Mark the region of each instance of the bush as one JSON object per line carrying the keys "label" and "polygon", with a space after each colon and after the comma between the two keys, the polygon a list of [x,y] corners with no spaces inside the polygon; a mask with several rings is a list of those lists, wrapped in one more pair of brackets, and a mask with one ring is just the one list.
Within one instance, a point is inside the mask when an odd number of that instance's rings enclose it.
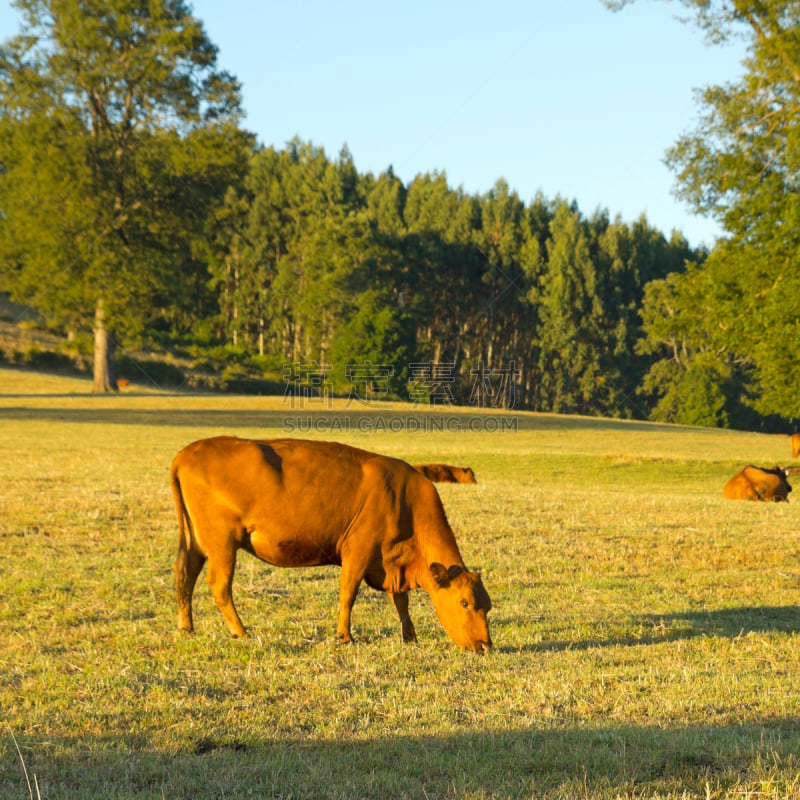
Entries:
{"label": "bush", "polygon": [[118,357],[117,362],[117,376],[139,383],[145,383],[158,387],[179,387],[187,384],[187,378],[183,371],[175,365],[168,362],[146,359],[137,359],[127,353]]}
{"label": "bush", "polygon": [[[388,299],[377,292],[370,290],[360,295],[357,305],[359,310],[336,334],[331,348],[335,388],[353,387],[354,381],[347,373],[347,366],[363,366],[366,372],[361,381],[370,384],[355,388],[368,394],[373,391],[388,391],[389,396],[405,398],[407,394],[408,366],[413,360],[413,330],[409,317],[395,307]],[[370,366],[375,372],[370,378]]]}
{"label": "bush", "polygon": [[78,366],[73,358],[66,354],[50,350],[43,350],[35,345],[24,351],[14,351],[11,358],[11,362],[17,365],[45,370],[65,371],[72,372],[78,370]]}

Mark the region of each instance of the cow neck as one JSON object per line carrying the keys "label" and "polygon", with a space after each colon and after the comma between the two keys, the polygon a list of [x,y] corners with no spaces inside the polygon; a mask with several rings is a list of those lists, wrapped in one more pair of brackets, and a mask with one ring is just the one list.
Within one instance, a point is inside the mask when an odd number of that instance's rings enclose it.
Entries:
{"label": "cow neck", "polygon": [[434,587],[430,569],[431,563],[440,563],[447,568],[453,565],[464,566],[455,537],[447,519],[440,497],[432,485],[424,480],[424,485],[418,484],[415,488],[419,493],[413,507],[413,522],[414,536],[410,541],[413,545],[413,555],[407,564],[405,576],[411,587],[420,586],[430,593]]}
{"label": "cow neck", "polygon": [[413,545],[408,553],[400,582],[412,589],[421,587],[430,593],[435,588],[430,574],[430,564],[438,562],[447,567],[454,565],[464,566],[453,534],[447,523],[431,525],[428,519],[424,523],[415,525],[414,538],[408,542]]}
{"label": "cow neck", "polygon": [[439,563],[446,567],[456,565],[464,567],[464,564],[455,537],[444,515],[442,519],[438,524],[430,527],[423,526],[422,535],[417,537],[421,573],[427,577],[430,573],[430,564]]}

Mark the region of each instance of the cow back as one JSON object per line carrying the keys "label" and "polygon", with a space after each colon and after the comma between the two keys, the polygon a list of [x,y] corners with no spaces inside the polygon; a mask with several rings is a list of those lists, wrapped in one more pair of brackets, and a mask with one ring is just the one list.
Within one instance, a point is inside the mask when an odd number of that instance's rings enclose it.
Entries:
{"label": "cow back", "polygon": [[792,490],[787,480],[785,471],[781,467],[767,468],[748,465],[728,481],[724,487],[723,494],[726,499],[732,499],[781,502],[788,500],[788,495]]}
{"label": "cow back", "polygon": [[431,464],[421,464],[413,465],[415,469],[431,481],[436,482],[474,484],[476,481],[474,471],[469,467],[460,467],[447,464],[437,463]]}

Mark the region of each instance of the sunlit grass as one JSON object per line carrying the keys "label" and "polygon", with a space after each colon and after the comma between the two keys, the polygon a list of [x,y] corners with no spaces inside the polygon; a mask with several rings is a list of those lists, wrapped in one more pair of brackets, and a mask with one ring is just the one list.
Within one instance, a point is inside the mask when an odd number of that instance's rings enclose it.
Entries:
{"label": "sunlit grass", "polygon": [[[194,637],[177,633],[171,569],[177,532],[168,481],[169,460],[188,441],[221,432],[264,437],[284,435],[293,411],[281,399],[128,392],[111,398],[90,396],[87,383],[0,369],[0,797],[29,797],[12,731],[43,798],[396,797],[462,798],[559,797],[787,797],[800,792],[800,541],[796,505],[724,502],[721,486],[743,463],[786,464],[791,455],[786,437],[516,413],[517,431],[408,433],[385,430],[312,430],[308,436],[337,439],[415,461],[438,460],[474,467],[478,485],[439,487],[467,564],[480,568],[492,598],[494,652],[483,658],[457,651],[441,629],[426,594],[413,593],[411,607],[421,644],[403,647],[393,609],[384,596],[364,588],[353,609],[354,647],[336,647],[337,569],[279,570],[242,555],[233,588],[250,639],[232,641],[204,583],[197,584]],[[358,410],[338,402],[310,416],[409,415],[428,412],[401,405]]]}

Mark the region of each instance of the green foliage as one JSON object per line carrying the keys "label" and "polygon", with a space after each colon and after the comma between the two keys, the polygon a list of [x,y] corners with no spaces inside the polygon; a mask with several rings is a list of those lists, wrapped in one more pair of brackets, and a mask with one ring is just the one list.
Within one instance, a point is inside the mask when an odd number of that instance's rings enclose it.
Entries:
{"label": "green foliage", "polygon": [[[503,179],[481,196],[449,187],[445,173],[419,174],[406,186],[392,172],[360,174],[346,145],[335,158],[297,138],[282,149],[254,147],[253,137],[240,129],[239,84],[216,66],[216,50],[184,0],[18,0],[25,26],[0,52],[0,287],[41,312],[50,328],[73,335],[89,329],[97,303],[103,301],[109,326],[132,342],[169,340],[232,380],[274,379],[285,363],[332,365],[338,388],[347,389],[344,368],[353,358],[394,367],[393,391],[401,393],[411,363],[445,366],[451,372],[455,401],[468,403],[476,372],[492,377],[514,369],[514,403],[535,410],[696,421],[720,426],[796,418],[795,392],[800,377],[800,305],[798,165],[800,63],[796,46],[800,3],[682,0],[712,41],[743,34],[751,47],[742,81],[704,92],[698,131],[682,138],[669,153],[684,195],[700,211],[718,216],[729,235],[711,253],[693,252],[679,234],[668,240],[642,217],[629,225],[601,210],[588,217],[562,198],[522,201]],[[231,345],[229,363],[196,350]]]}
{"label": "green foliage", "polygon": [[601,365],[596,348],[602,345],[598,323],[604,312],[598,292],[596,268],[590,252],[586,226],[578,214],[563,203],[558,207],[550,226],[550,237],[547,242],[547,268],[542,277],[538,291],[534,289],[529,298],[541,306],[542,331],[541,336],[542,381],[550,398],[550,406],[555,412],[570,409],[585,413],[590,409]]}
{"label": "green foliage", "polygon": [[331,357],[334,369],[333,373],[336,389],[343,390],[353,388],[354,378],[346,373],[354,368],[363,370],[369,385],[367,389],[370,394],[381,392],[394,397],[407,398],[408,365],[413,362],[414,344],[411,320],[385,297],[371,289],[359,295],[356,305],[358,309],[352,317],[339,328],[331,348]]}
{"label": "green foliage", "polygon": [[207,227],[229,184],[238,180],[251,139],[238,129],[239,97],[236,81],[215,67],[216,50],[182,0],[115,0],[109,4],[82,0],[17,0],[24,19],[24,32],[4,43],[0,63],[0,283],[17,299],[32,304],[55,324],[74,329],[91,327],[96,303],[103,299],[108,324],[123,333],[136,334],[161,321],[208,313],[210,297],[203,294],[207,276]]}
{"label": "green foliage", "polygon": [[181,368],[174,364],[162,360],[142,358],[137,358],[128,354],[124,354],[118,357],[117,366],[119,376],[145,386],[164,388],[177,387],[185,387],[187,383],[187,376]]}
{"label": "green foliage", "polygon": [[[705,264],[707,295],[700,304],[705,325],[717,343],[715,370],[722,373],[733,363],[740,365],[753,377],[747,402],[761,414],[796,418],[800,354],[800,340],[796,337],[800,308],[798,255],[800,248],[800,191],[796,179],[800,169],[800,118],[796,112],[800,101],[800,2],[796,0],[681,0],[711,43],[720,43],[737,36],[748,45],[741,78],[726,85],[706,87],[699,95],[699,118],[696,130],[681,137],[668,153],[668,161],[678,175],[678,192],[700,212],[717,218],[727,233]],[[683,328],[696,330],[696,309],[684,305],[677,314],[688,316]],[[617,8],[626,3],[606,3]]]}
{"label": "green foliage", "polygon": [[654,420],[694,425],[724,427],[743,424],[748,417],[741,404],[746,384],[746,372],[731,356],[726,343],[726,331],[708,325],[712,307],[723,302],[724,286],[715,282],[708,267],[690,263],[686,272],[669,274],[666,279],[651,281],[646,287],[642,313],[643,335],[637,346],[638,352],[661,356],[650,367],[642,383],[640,393],[654,403],[649,417]]}
{"label": "green foliage", "polygon": [[229,338],[245,350],[283,358],[286,363],[324,364],[332,368],[338,390],[348,390],[345,368],[354,358],[394,368],[394,391],[400,391],[410,363],[449,365],[455,399],[465,404],[471,396],[472,371],[481,367],[491,376],[513,365],[518,377],[514,401],[529,408],[640,416],[633,397],[650,360],[632,350],[641,328],[638,313],[646,282],[682,268],[690,252],[684,240],[667,241],[641,218],[632,227],[601,214],[586,220],[574,205],[538,197],[527,207],[502,180],[482,197],[449,188],[444,174],[418,175],[406,188],[390,170],[376,177],[357,173],[347,150],[335,162],[313,145],[294,140],[282,152],[269,147],[254,153],[243,193],[229,193],[225,213],[235,232],[216,274]]}
{"label": "green foliage", "polygon": [[729,419],[726,409],[728,402],[725,391],[729,382],[729,376],[721,375],[713,359],[700,357],[695,359],[685,368],[676,361],[661,361],[656,363],[645,378],[642,389],[659,397],[658,401],[650,415],[651,420],[711,427],[727,427]]}
{"label": "green foliage", "polygon": [[760,384],[756,405],[762,413],[779,413],[789,417],[797,415],[796,393],[800,344],[795,334],[800,313],[800,300],[797,296],[797,253],[800,248],[800,192],[794,179],[800,169],[798,142],[800,123],[796,111],[800,98],[800,55],[796,46],[800,30],[800,3],[772,1],[700,10],[700,21],[718,39],[736,31],[747,37],[749,53],[742,79],[735,84],[707,89],[702,96],[702,117],[697,133],[681,138],[669,155],[678,173],[682,192],[698,208],[718,216],[730,238],[716,251],[713,263],[717,277],[724,273],[732,301],[721,305],[708,323],[729,327],[731,345],[738,358],[751,362]]}

